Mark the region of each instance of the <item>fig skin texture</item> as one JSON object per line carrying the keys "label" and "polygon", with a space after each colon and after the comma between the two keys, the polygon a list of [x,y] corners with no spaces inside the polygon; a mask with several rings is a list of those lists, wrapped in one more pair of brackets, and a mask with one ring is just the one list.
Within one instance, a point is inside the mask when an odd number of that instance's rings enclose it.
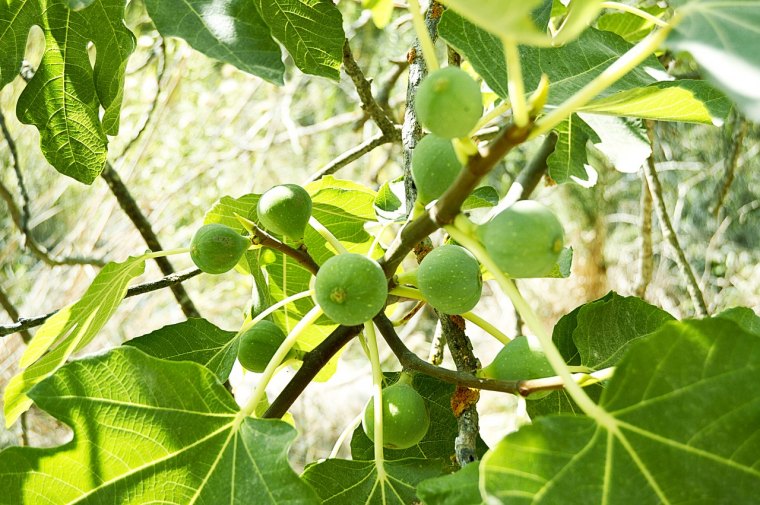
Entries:
{"label": "fig skin texture", "polygon": [[458,245],[447,244],[436,248],[426,255],[420,264],[417,273],[417,279],[418,287],[426,300],[435,309],[446,314],[461,314],[472,310],[480,300],[482,289],[482,279],[479,263],[469,251]]}
{"label": "fig skin texture", "polygon": [[[489,365],[480,370],[477,374],[480,377],[507,381],[535,379],[554,376],[554,371],[540,347],[537,343],[533,343],[525,336],[518,336],[502,348]],[[552,392],[550,391],[539,391],[528,396],[528,399],[534,400],[543,398]]]}
{"label": "fig skin texture", "polygon": [[415,101],[415,108],[419,120],[426,129],[439,136],[447,139],[467,137],[482,115],[482,99],[479,84],[463,70],[454,66],[449,66],[430,73],[420,84]]}
{"label": "fig skin texture", "polygon": [[[406,449],[419,443],[424,437],[428,430],[430,422],[428,410],[425,400],[411,385],[404,383],[397,383],[383,389],[382,393],[383,413],[383,446],[390,449]],[[374,398],[370,398],[365,408],[362,422],[363,430],[370,440],[374,441]]]}
{"label": "fig skin texture", "polygon": [[201,271],[211,274],[221,274],[233,269],[247,249],[251,246],[251,241],[230,227],[217,223],[203,225],[197,230],[191,242],[190,251],[191,259]]}
{"label": "fig skin texture", "polygon": [[331,257],[320,268],[314,281],[315,297],[317,302],[328,317],[337,323],[349,326],[359,325],[371,319],[381,311],[385,305],[388,293],[387,282],[383,271],[377,262],[360,254],[345,253]]}
{"label": "fig skin texture", "polygon": [[504,273],[513,278],[523,278],[540,277],[546,275],[556,263],[563,248],[564,236],[562,225],[550,209],[536,201],[522,200],[502,211],[477,229],[477,235],[490,257]]}
{"label": "fig skin texture", "polygon": [[266,320],[262,320],[250,328],[240,336],[238,351],[238,359],[243,367],[248,370],[253,372],[262,373],[270,361],[280,345],[285,340],[286,336],[284,332],[273,322]]}
{"label": "fig skin texture", "polygon": [[439,198],[454,182],[463,168],[457,157],[451,141],[433,134],[429,134],[420,140],[413,151],[412,158],[412,177],[418,192],[418,198],[423,205]]}
{"label": "fig skin texture", "polygon": [[312,211],[312,201],[310,196],[303,187],[294,184],[283,184],[271,188],[261,195],[257,205],[257,212],[259,221],[265,230],[288,238],[297,242],[301,242]]}

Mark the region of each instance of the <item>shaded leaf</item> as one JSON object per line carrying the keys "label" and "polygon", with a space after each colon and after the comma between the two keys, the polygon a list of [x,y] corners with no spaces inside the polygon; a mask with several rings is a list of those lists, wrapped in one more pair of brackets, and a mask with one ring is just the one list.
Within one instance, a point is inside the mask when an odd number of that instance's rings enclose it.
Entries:
{"label": "shaded leaf", "polygon": [[273,36],[283,44],[293,58],[297,67],[306,73],[326,77],[337,80],[342,60],[342,50],[345,38],[340,12],[331,0],[253,0],[261,16],[269,27]]}
{"label": "shaded leaf", "polygon": [[375,212],[378,218],[388,221],[404,221],[406,217],[405,193],[404,180],[403,176],[399,176],[398,178],[385,182],[378,191],[374,203]]}
{"label": "shaded leaf", "polygon": [[[638,15],[627,12],[607,12],[598,18],[596,25],[597,29],[613,32],[630,42],[636,42],[640,40],[650,33],[654,27],[654,23]],[[655,6],[639,7],[644,11],[657,17],[659,17],[666,12],[666,8],[656,5]]]}
{"label": "shaded leaf", "polygon": [[547,164],[550,177],[559,184],[574,181],[586,187],[595,185],[597,177],[596,173],[591,167],[587,167],[588,159],[585,145],[589,142],[599,142],[600,140],[596,133],[577,115],[573,114],[556,127],[558,137],[555,149],[547,160]]}
{"label": "shaded leaf", "polygon": [[353,461],[337,459],[328,460],[307,466],[302,478],[314,488],[325,505],[361,504],[402,505],[410,504],[416,499],[415,488],[420,481],[444,474],[445,463],[441,460],[419,459],[407,459],[395,461],[386,461],[384,467],[387,477],[380,481],[374,461]]}
{"label": "shaded leaf", "polygon": [[230,64],[241,70],[260,77],[275,84],[282,85],[285,70],[279,45],[272,39],[269,29],[253,3],[248,0],[145,0],[145,6],[156,27],[163,36],[175,36],[184,39],[195,49],[210,57]]}
{"label": "shaded leaf", "polygon": [[760,336],[760,317],[751,309],[743,307],[736,307],[725,310],[714,317],[730,319],[739,325],[743,330]]}
{"label": "shaded leaf", "polygon": [[486,455],[481,464],[481,490],[494,502],[558,504],[575,503],[752,503],[760,482],[760,399],[753,391],[760,378],[760,338],[744,331],[731,320],[716,319],[667,323],[656,332],[632,344],[602,396],[600,404],[609,414],[597,421],[584,416],[546,416],[508,436]]}
{"label": "shaded leaf", "polygon": [[211,370],[222,383],[227,380],[235,361],[237,353],[237,342],[235,338],[236,332],[222,330],[205,319],[197,318],[192,318],[183,322],[165,326],[150,333],[133,339],[124,344],[128,346],[133,346],[151,356],[172,361],[189,361],[197,363]]}
{"label": "shaded leaf", "polygon": [[80,300],[71,305],[63,308],[45,322],[37,332],[22,356],[19,364],[22,370],[10,380],[6,388],[4,398],[4,411],[8,427],[31,406],[32,400],[26,395],[33,386],[56,371],[73,353],[82,349],[89,344],[114,313],[126,294],[129,282],[144,272],[145,262],[142,257],[133,257],[121,263],[108,263],[98,274]]}
{"label": "shaded leaf", "polygon": [[39,407],[72,427],[75,439],[65,445],[48,449],[11,448],[0,453],[0,482],[4,483],[0,503],[14,504],[27,503],[67,504],[80,503],[195,503],[199,504],[242,503],[273,504],[293,503],[314,504],[319,503],[312,490],[302,482],[288,464],[287,452],[297,433],[292,427],[280,420],[238,419],[238,406],[211,372],[195,363],[166,361],[151,357],[134,348],[121,347],[105,355],[70,363],[31,391],[30,395]]}
{"label": "shaded leaf", "polygon": [[452,474],[427,480],[420,483],[417,488],[417,492],[424,505],[483,505],[483,501],[479,489],[479,462],[474,462]]}
{"label": "shaded leaf", "polygon": [[461,209],[463,211],[467,211],[480,208],[488,208],[496,206],[499,201],[499,195],[497,190],[491,186],[482,186],[477,188],[469,195],[467,197],[463,203]]}

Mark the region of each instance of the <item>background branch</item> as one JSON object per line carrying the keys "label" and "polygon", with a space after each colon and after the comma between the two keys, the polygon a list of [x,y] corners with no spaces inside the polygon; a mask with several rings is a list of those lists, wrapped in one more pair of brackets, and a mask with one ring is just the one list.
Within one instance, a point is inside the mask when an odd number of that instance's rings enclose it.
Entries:
{"label": "background branch", "polygon": [[[641,242],[639,261],[639,279],[635,289],[635,295],[640,298],[645,299],[647,288],[652,278],[654,268],[652,234],[652,210],[653,204],[652,195],[649,188],[646,171],[642,170],[641,175],[641,185],[642,191],[640,200],[641,216],[640,228]],[[646,162],[649,164],[649,171],[655,172],[654,151]]]}
{"label": "background branch", "polygon": [[718,198],[712,210],[712,214],[716,217],[719,215],[729,191],[734,179],[743,142],[749,128],[749,123],[734,109],[732,112],[730,121],[726,126],[728,133],[728,147],[725,158],[725,174],[722,185],[718,191]]}
{"label": "background branch", "polygon": [[333,174],[342,168],[382,145],[398,140],[399,132],[394,126],[395,135],[391,136],[382,133],[373,137],[353,148],[343,153],[328,163],[322,168],[308,178],[306,182],[311,182],[316,181],[328,175]]}

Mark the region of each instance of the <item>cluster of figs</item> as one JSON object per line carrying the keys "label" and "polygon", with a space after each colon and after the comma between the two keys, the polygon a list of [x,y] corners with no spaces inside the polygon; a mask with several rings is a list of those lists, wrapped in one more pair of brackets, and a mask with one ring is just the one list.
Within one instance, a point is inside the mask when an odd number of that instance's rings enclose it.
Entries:
{"label": "cluster of figs", "polygon": [[[424,79],[418,90],[415,106],[418,119],[429,132],[417,145],[412,156],[412,174],[422,205],[436,200],[451,186],[463,168],[452,141],[470,136],[482,114],[482,99],[478,83],[458,67],[447,67],[433,72]],[[498,212],[476,229],[477,237],[495,264],[511,278],[540,277],[553,268],[563,247],[563,229],[557,217],[547,207],[526,199]],[[388,281],[382,268],[375,260],[361,254],[343,253],[331,257],[321,265],[314,280],[314,298],[328,318],[339,324],[353,326],[369,321],[385,307],[388,295]],[[415,271],[403,273],[403,282],[417,287],[426,302],[442,314],[463,314],[473,309],[481,297],[482,285],[481,265],[468,250],[456,244],[446,244],[429,251]],[[426,433],[429,421],[426,403],[409,381],[400,380],[383,390],[383,438],[385,447],[403,449],[417,444]],[[261,195],[256,208],[259,225],[268,232],[294,244],[301,244],[312,213],[312,200],[304,188],[293,183],[273,187]],[[252,244],[252,239],[221,223],[203,225],[192,238],[190,255],[197,268],[211,274],[221,274],[234,268]],[[479,376],[504,380],[529,379],[552,375],[552,370],[539,347],[524,337],[518,337],[504,347],[491,364],[480,371]],[[262,372],[287,335],[272,321],[262,320],[240,335],[238,357],[242,366],[251,371]],[[374,406],[371,398],[365,409],[363,425],[368,437],[374,439]],[[293,350],[286,359],[301,359],[303,351]]]}

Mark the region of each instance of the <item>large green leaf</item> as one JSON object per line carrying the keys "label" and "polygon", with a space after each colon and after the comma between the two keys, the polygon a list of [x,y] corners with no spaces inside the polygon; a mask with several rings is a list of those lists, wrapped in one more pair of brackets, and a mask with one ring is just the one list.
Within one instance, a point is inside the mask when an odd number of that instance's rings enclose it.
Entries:
{"label": "large green leaf", "polygon": [[237,355],[237,347],[236,332],[222,330],[205,319],[197,318],[192,318],[183,322],[165,326],[152,332],[128,341],[124,345],[132,346],[152,356],[171,361],[191,361],[204,366],[216,374],[220,381],[227,381]]}
{"label": "large green leaf", "polygon": [[599,503],[673,504],[754,503],[760,485],[760,399],[755,390],[760,377],[760,338],[744,331],[729,319],[716,318],[702,321],[669,322],[653,334],[634,343],[621,361],[600,402],[609,415],[599,421],[583,416],[546,416],[504,438],[481,462],[481,489],[493,503],[532,503],[536,504]]}
{"label": "large green leaf", "polygon": [[284,66],[280,48],[270,35],[270,31],[254,4],[249,0],[144,0],[149,14],[161,34],[165,36],[175,36],[185,39],[192,47],[210,57],[233,65],[241,70],[260,77],[275,84],[283,85]]}
{"label": "large green leaf", "polygon": [[282,43],[294,59],[295,65],[304,72],[337,80],[342,59],[342,50],[345,39],[340,12],[331,0],[254,0],[255,4],[274,37]]}
{"label": "large green leaf", "polygon": [[596,174],[591,167],[587,168],[588,161],[586,147],[587,142],[599,142],[600,140],[596,133],[577,115],[572,115],[557,126],[557,143],[554,151],[547,160],[548,171],[551,178],[559,184],[574,181],[584,185],[594,186],[596,180]]}
{"label": "large green leaf", "polygon": [[441,460],[421,459],[407,459],[384,462],[385,479],[379,479],[374,461],[353,461],[337,459],[328,460],[307,466],[302,478],[314,488],[325,505],[407,505],[415,501],[415,487],[420,481],[442,475],[445,471],[445,462]]}
{"label": "large green leaf", "polygon": [[760,42],[760,4],[755,0],[676,0],[672,2],[677,8],[677,13],[684,17],[670,34],[665,45],[676,51],[688,51],[704,71],[707,78],[734,100],[739,108],[751,119],[760,121],[760,53],[757,49]]}
{"label": "large green leaf", "polygon": [[126,294],[129,282],[144,272],[145,262],[142,257],[133,257],[121,263],[108,263],[98,274],[81,299],[73,304],[63,308],[44,323],[37,332],[22,356],[19,363],[22,370],[8,382],[4,398],[4,410],[7,426],[11,424],[32,405],[32,400],[26,395],[33,386],[56,371],[73,353],[82,349],[89,344],[114,313]]}
{"label": "large green leaf", "polygon": [[477,461],[469,464],[462,469],[452,474],[427,480],[420,483],[417,488],[417,493],[423,504],[428,505],[483,505],[483,501],[479,489],[479,465]]}
{"label": "large green leaf", "polygon": [[716,315],[716,317],[726,318],[734,321],[735,322],[746,331],[760,336],[760,317],[751,309],[743,307],[735,307],[726,310]]}
{"label": "large green leaf", "polygon": [[1,504],[29,504],[117,503],[125,505],[151,503],[204,504],[234,503],[279,504],[317,504],[318,500],[311,489],[299,479],[288,464],[287,450],[297,434],[293,428],[283,421],[242,418],[233,399],[210,371],[195,363],[166,361],[151,357],[134,348],[123,347],[104,355],[70,363],[31,391],[30,395],[39,407],[72,427],[75,438],[66,445],[49,449],[11,448],[0,453]]}
{"label": "large green leaf", "polygon": [[[9,0],[0,11],[0,89],[13,80],[21,66],[28,32],[33,25],[41,26],[45,39],[45,51],[38,69],[18,99],[17,116],[22,122],[36,126],[40,133],[42,151],[48,161],[60,172],[86,184],[91,184],[104,168],[106,160],[107,135],[115,135],[118,131],[126,62],[135,45],[133,36],[122,21],[125,0],[97,0],[81,11],[71,11],[64,0]],[[94,67],[89,63],[88,42],[93,42],[97,54]]]}

